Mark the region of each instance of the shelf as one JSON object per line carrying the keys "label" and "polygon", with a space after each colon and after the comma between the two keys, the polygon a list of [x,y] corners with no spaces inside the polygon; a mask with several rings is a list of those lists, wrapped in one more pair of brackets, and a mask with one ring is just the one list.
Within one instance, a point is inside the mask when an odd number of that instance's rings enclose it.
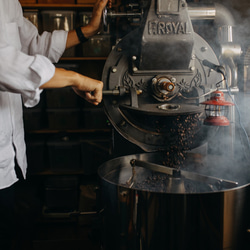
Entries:
{"label": "shelf", "polygon": [[84,170],[67,170],[63,171],[63,170],[58,171],[54,171],[49,169],[48,170],[40,171],[41,172],[28,173],[29,176],[38,175],[84,175]]}
{"label": "shelf", "polygon": [[[88,123],[85,123],[70,129],[53,126],[52,129],[45,122],[43,126],[26,126],[25,133],[27,136],[27,147],[29,151],[28,157],[28,161],[30,165],[27,175],[33,178],[40,175],[42,180],[44,176],[53,175],[57,176],[62,175],[81,175],[81,178],[89,178],[89,174],[95,171],[97,159],[101,159],[109,155],[111,151],[112,128],[106,124],[104,119],[103,127],[98,124],[92,126],[91,119],[98,119],[93,116],[89,118]],[[83,168],[72,170],[66,168],[66,170],[61,170],[57,165],[59,164],[66,165],[67,163],[56,162],[50,154],[50,150],[60,155],[61,151],[60,147],[55,143],[51,146],[48,144],[49,140],[59,137],[65,133],[77,141],[77,152],[82,150],[81,146],[88,152],[86,157],[87,159]],[[67,55],[60,58],[59,63],[64,64],[64,65],[73,63],[79,64],[79,72],[90,77],[94,76],[96,79],[101,74],[101,70],[107,58],[103,56],[85,56],[76,49],[76,53],[71,56],[67,57]],[[22,6],[23,10],[35,10],[39,12],[45,10],[55,10],[86,11],[92,11],[95,3],[73,4],[49,4],[27,3],[23,3]],[[89,169],[85,164],[93,164],[93,168]],[[38,147],[40,149],[34,153],[34,147]],[[37,160],[42,154],[42,157],[38,165]],[[94,72],[88,68],[94,67]],[[96,152],[93,157],[92,152]],[[102,155],[104,150],[105,152],[103,157]],[[81,158],[83,153],[80,152]],[[101,155],[100,158],[95,157]],[[58,167],[60,170],[56,171]]]}
{"label": "shelf", "polygon": [[94,4],[64,4],[44,4],[28,3],[23,3],[22,6],[24,8],[93,8]]}
{"label": "shelf", "polygon": [[84,128],[86,129],[74,129],[58,130],[46,129],[27,131],[25,132],[36,134],[54,134],[62,132],[71,133],[108,133],[112,131],[112,129],[110,128],[93,129]]}
{"label": "shelf", "polygon": [[104,61],[108,58],[106,57],[64,57],[59,60],[61,61],[100,61],[100,60]]}
{"label": "shelf", "polygon": [[[21,4],[23,8],[37,8],[41,9],[58,8],[74,9],[81,8],[92,8],[94,7],[94,3],[78,4],[47,4],[29,3],[23,3]],[[117,5],[113,4],[112,3],[112,7],[114,7]]]}

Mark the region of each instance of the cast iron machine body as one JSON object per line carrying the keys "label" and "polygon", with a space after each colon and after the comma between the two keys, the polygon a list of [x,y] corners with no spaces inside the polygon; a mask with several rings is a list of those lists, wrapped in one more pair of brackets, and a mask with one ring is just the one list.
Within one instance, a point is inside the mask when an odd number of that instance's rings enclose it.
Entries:
{"label": "cast iron machine body", "polygon": [[[197,17],[197,7],[188,8],[186,1],[153,1],[143,1],[143,9],[140,13],[142,19],[140,27],[134,30],[120,40],[111,52],[105,64],[103,72],[104,92],[105,96],[104,101],[106,112],[112,124],[119,133],[129,141],[147,151],[165,150],[176,139],[171,131],[171,125],[165,127],[178,117],[198,114],[202,115],[202,109],[199,105],[216,87],[219,81],[223,87],[223,75],[202,64],[205,59],[215,65],[220,65],[218,57],[210,46],[201,36],[194,32],[191,18],[202,19]],[[196,131],[197,135],[192,147],[196,147],[203,143],[208,129],[201,128],[198,121]],[[236,71],[236,67],[232,70]]]}

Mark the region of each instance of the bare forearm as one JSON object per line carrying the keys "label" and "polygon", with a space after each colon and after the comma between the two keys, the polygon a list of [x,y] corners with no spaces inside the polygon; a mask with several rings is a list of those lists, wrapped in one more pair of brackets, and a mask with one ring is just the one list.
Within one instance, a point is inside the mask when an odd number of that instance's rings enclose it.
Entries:
{"label": "bare forearm", "polygon": [[[89,38],[96,34],[99,30],[102,19],[102,14],[103,10],[106,5],[110,0],[96,0],[96,2],[93,9],[92,16],[92,17],[89,24],[83,27],[81,27],[81,30],[83,34],[86,38]],[[68,33],[68,36],[66,44],[66,48],[71,48],[69,47],[75,46],[80,43],[80,42],[74,29]]]}
{"label": "bare forearm", "polygon": [[[80,42],[77,35],[75,30],[71,30],[73,31],[69,31],[68,34],[66,45],[66,49],[70,48],[79,44]],[[81,27],[82,32],[86,38],[89,38],[96,34],[96,32],[88,26],[83,26],[85,27]]]}
{"label": "bare forearm", "polygon": [[83,98],[84,98],[89,102],[95,105],[98,105],[102,100],[102,92],[103,84],[101,81],[93,79],[75,72],[59,68],[57,68],[56,67],[54,76],[47,82],[43,84],[40,88],[42,89],[55,88],[61,88],[71,86],[77,94]]}
{"label": "bare forearm", "polygon": [[57,68],[56,67],[54,76],[47,82],[40,87],[41,89],[52,88],[61,88],[69,86],[73,86],[72,87],[77,85],[78,73],[77,73],[73,71],[69,71],[61,68]]}

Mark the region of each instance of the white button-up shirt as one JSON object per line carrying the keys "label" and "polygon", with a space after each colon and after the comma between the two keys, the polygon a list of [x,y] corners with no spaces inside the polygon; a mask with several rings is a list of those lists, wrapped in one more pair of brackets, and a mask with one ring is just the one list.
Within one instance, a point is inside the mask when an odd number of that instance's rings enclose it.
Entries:
{"label": "white button-up shirt", "polygon": [[17,179],[14,168],[15,164],[15,157],[25,177],[27,166],[23,124],[22,101],[26,107],[33,107],[39,102],[41,90],[38,88],[53,77],[55,70],[53,63],[58,61],[65,49],[67,35],[67,31],[55,31],[52,33],[45,32],[40,36],[35,26],[23,17],[22,8],[18,0],[0,0],[0,189],[8,187],[17,181]]}

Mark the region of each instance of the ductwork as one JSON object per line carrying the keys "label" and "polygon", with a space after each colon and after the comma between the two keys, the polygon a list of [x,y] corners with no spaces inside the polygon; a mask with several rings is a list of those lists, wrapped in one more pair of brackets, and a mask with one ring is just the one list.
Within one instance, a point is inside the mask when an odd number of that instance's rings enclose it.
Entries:
{"label": "ductwork", "polygon": [[189,3],[188,6],[188,10],[191,20],[214,20],[215,24],[220,27],[225,25],[228,26],[233,26],[235,25],[235,21],[233,17],[231,12],[224,6],[218,3],[202,5],[199,3],[200,4]]}

